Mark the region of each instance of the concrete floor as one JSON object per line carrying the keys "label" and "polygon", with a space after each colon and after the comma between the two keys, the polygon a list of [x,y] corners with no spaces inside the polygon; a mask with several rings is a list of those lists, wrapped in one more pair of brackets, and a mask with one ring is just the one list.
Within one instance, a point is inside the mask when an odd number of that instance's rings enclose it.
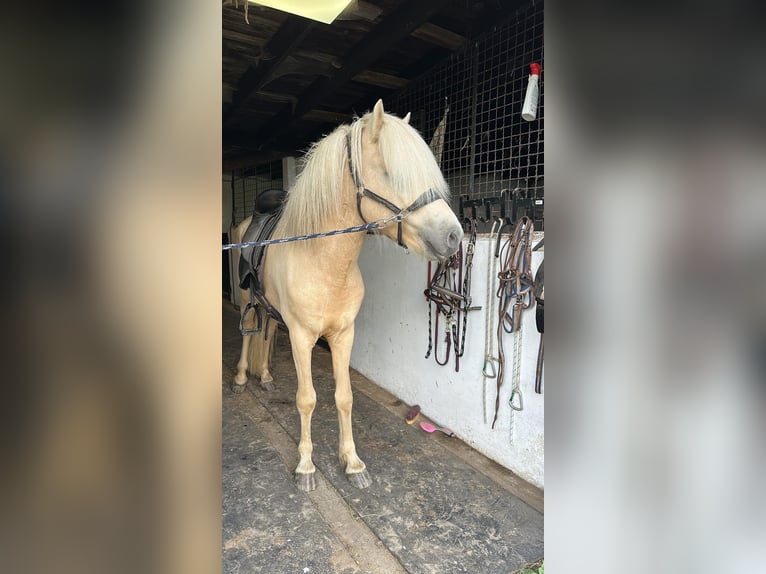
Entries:
{"label": "concrete floor", "polygon": [[243,394],[233,394],[230,385],[239,355],[238,314],[226,301],[223,314],[223,571],[314,574],[337,573],[510,573],[543,557],[542,493],[472,450],[456,438],[428,434],[404,422],[403,413],[409,408],[352,370],[354,390],[353,422],[358,453],[365,462],[374,482],[367,490],[357,490],[346,479],[337,457],[338,429],[330,355],[325,349],[316,346],[312,365],[318,402],[313,418],[314,462],[317,467],[318,490],[304,494],[294,486],[292,472],[298,461],[299,420],[294,403],[296,379],[286,333],[279,333],[272,371],[277,389],[266,393],[252,378]]}

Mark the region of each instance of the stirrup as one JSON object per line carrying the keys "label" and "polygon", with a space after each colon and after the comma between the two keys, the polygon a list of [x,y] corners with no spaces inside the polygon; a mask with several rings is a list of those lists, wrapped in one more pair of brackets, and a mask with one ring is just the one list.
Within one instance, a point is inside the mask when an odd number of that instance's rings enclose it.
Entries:
{"label": "stirrup", "polygon": [[[498,359],[489,355],[486,355],[482,371],[483,376],[490,379],[495,379],[497,376],[497,371],[494,363],[499,363]],[[491,373],[487,373],[487,366],[491,367]]]}
{"label": "stirrup", "polygon": [[[250,300],[247,304],[240,317],[239,329],[242,336],[245,336],[260,333],[262,329],[262,319],[261,314],[256,302]],[[256,329],[244,329],[244,321],[247,314],[252,308],[256,319]]]}
{"label": "stirrup", "polygon": [[[516,411],[520,411],[523,410],[523,399],[522,394],[520,389],[513,389],[510,396],[509,401],[510,408]],[[518,397],[518,407],[514,403],[514,397]]]}

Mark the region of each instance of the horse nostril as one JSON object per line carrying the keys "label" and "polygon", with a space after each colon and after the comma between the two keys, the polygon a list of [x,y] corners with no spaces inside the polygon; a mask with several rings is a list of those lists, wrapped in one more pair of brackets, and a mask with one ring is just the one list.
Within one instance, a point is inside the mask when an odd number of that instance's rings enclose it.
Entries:
{"label": "horse nostril", "polygon": [[454,232],[450,232],[447,238],[447,245],[450,250],[456,250],[460,241],[460,237]]}

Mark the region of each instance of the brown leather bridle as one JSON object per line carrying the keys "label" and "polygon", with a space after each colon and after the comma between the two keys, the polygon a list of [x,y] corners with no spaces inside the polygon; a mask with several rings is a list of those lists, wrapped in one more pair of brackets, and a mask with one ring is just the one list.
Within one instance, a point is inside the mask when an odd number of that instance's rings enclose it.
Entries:
{"label": "brown leather bridle", "polygon": [[397,233],[397,242],[402,248],[408,249],[402,238],[402,224],[405,217],[423,207],[439,199],[442,199],[441,195],[433,189],[429,189],[421,194],[418,198],[405,208],[400,208],[390,201],[375,193],[364,185],[359,167],[353,164],[351,150],[352,144],[350,128],[346,137],[349,170],[351,174],[354,184],[357,190],[357,206],[358,212],[361,218],[365,223],[369,223],[362,213],[362,199],[366,197],[385,207],[398,217],[395,220],[398,226]]}

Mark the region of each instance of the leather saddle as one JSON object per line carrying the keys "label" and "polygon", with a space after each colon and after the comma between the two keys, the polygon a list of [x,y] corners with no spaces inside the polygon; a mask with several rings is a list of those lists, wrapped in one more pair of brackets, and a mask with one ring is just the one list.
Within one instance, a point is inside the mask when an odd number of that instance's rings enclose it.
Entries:
{"label": "leather saddle", "polygon": [[[241,249],[239,264],[239,286],[243,289],[250,289],[251,299],[243,311],[240,322],[240,330],[242,335],[248,335],[258,333],[262,330],[262,318],[261,309],[265,310],[268,316],[267,321],[273,318],[284,325],[282,315],[266,300],[263,288],[263,268],[266,246],[249,246]],[[271,189],[262,193],[256,198],[255,209],[251,222],[242,238],[242,242],[262,241],[270,239],[281,214],[282,205],[287,195],[286,191],[278,189]],[[255,314],[256,324],[256,329],[244,329],[244,320],[251,308]]]}

